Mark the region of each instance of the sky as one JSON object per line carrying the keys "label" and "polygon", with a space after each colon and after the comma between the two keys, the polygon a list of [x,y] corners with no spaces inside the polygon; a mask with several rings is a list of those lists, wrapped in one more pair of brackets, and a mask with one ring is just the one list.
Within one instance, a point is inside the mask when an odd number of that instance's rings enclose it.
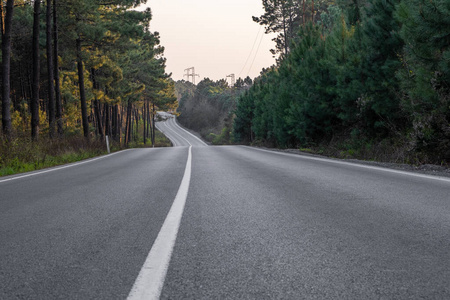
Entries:
{"label": "sky", "polygon": [[165,56],[167,60],[166,72],[171,73],[174,80],[187,79],[185,69],[195,67],[195,73],[201,75],[196,78],[196,83],[207,77],[213,80],[225,79],[227,75],[235,74],[236,78],[249,76],[253,79],[258,76],[262,68],[266,68],[274,64],[275,60],[269,50],[274,48],[273,35],[264,34],[264,28],[252,20],[252,16],[259,16],[263,15],[262,0],[149,0],[144,7],[151,7],[153,18],[150,24],[150,30],[159,32],[161,39],[161,45],[165,47]]}

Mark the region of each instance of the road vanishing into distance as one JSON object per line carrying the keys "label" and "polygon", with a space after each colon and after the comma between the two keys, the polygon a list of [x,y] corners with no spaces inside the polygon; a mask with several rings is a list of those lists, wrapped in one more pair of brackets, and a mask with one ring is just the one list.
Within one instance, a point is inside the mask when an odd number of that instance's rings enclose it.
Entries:
{"label": "road vanishing into distance", "polygon": [[277,152],[242,146],[208,146],[197,137],[183,129],[169,116],[168,120],[157,123],[158,128],[170,138],[175,147],[167,148],[132,149],[69,165],[36,172],[0,178],[0,299],[384,299],[450,299],[450,179],[393,170],[335,160]]}

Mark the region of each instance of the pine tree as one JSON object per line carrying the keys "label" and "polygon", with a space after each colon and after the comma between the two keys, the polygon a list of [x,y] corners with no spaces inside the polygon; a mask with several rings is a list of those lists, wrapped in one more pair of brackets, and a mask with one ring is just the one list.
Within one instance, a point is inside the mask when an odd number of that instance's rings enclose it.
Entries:
{"label": "pine tree", "polygon": [[33,75],[31,107],[31,136],[33,140],[37,140],[39,136],[39,126],[40,121],[39,116],[40,76],[40,48],[39,44],[40,26],[40,8],[41,0],[35,0],[34,5],[34,12],[33,35],[33,44],[32,48],[33,52]]}
{"label": "pine tree", "polygon": [[270,51],[274,54],[280,53],[286,56],[289,52],[291,41],[295,35],[295,31],[300,24],[300,12],[301,12],[298,1],[290,0],[262,0],[265,13],[259,17],[253,17],[253,21],[258,23],[266,28],[266,33],[278,33],[278,36],[274,40],[276,43],[276,48]]}
{"label": "pine tree", "polygon": [[401,117],[399,113],[399,99],[398,95],[399,83],[395,75],[400,66],[399,56],[401,52],[404,43],[399,34],[400,28],[400,24],[394,17],[395,9],[400,0],[374,0],[369,6],[367,10],[367,19],[363,35],[364,59],[362,62],[362,71],[364,75],[364,84],[370,108],[366,116],[366,123],[380,133],[384,130],[386,133],[393,130],[392,126],[397,123]]}
{"label": "pine tree", "polygon": [[63,132],[62,107],[61,85],[60,82],[59,57],[59,46],[58,23],[57,6],[58,0],[53,0],[53,61],[54,72],[55,102],[55,117],[56,119],[58,136],[62,138]]}
{"label": "pine tree", "polygon": [[431,153],[439,159],[448,159],[450,155],[449,143],[450,139],[449,123],[450,119],[450,21],[450,3],[445,0],[428,1],[418,0],[403,0],[397,9],[397,19],[403,23],[401,35],[405,41],[404,52],[402,58],[403,68],[397,73],[402,83],[402,88],[404,95],[401,107],[410,118],[413,130],[411,133],[418,149]]}
{"label": "pine tree", "polygon": [[50,138],[53,138],[55,133],[55,113],[56,115],[55,106],[55,93],[54,70],[53,50],[52,42],[53,36],[52,32],[53,28],[52,23],[52,0],[47,0],[46,11],[46,41],[47,63],[48,85],[48,112],[49,130],[49,134]]}
{"label": "pine tree", "polygon": [[[2,0],[0,6],[1,10],[1,14],[2,46],[2,129],[4,134],[6,135],[7,139],[11,139],[11,122],[10,99],[10,89],[11,91],[10,83],[11,53],[11,41],[12,21],[14,6],[14,0],[7,0],[6,7],[6,11],[4,14],[3,2]],[[3,19],[3,14],[5,16]]]}

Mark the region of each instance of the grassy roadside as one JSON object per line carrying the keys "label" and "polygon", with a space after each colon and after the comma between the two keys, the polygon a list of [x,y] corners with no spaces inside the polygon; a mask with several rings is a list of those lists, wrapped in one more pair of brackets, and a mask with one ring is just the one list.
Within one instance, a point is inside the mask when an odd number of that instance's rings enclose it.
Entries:
{"label": "grassy roadside", "polygon": [[[450,167],[450,157],[442,157],[435,155],[431,152],[419,151],[407,139],[387,138],[376,141],[362,138],[355,138],[344,136],[340,136],[319,144],[294,149],[304,153],[319,155],[332,158],[343,159],[352,159],[364,161],[383,163],[403,164],[413,166],[432,165],[446,167]],[[274,148],[273,144],[264,143],[256,141],[251,145],[261,147]],[[280,148],[285,150],[287,148]]]}
{"label": "grassy roadside", "polygon": [[[62,139],[57,139],[51,140],[43,136],[38,142],[33,142],[28,138],[23,138],[17,137],[8,142],[4,139],[0,139],[0,176],[3,176],[32,171],[65,164],[75,162],[102,155],[107,154],[106,144],[102,141],[94,140],[88,141],[82,137],[66,137]],[[157,131],[155,142],[155,147],[170,147],[171,143],[163,134]],[[148,142],[145,146],[142,141],[137,141],[130,144],[128,148],[134,148],[151,147]],[[112,142],[111,149],[112,152],[124,149],[116,143]]]}

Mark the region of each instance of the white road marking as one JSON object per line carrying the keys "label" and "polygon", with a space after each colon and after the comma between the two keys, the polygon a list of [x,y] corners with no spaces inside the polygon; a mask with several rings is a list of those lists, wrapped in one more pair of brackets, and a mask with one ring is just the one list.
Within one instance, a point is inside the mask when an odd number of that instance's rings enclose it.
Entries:
{"label": "white road marking", "polygon": [[114,153],[83,161],[77,163],[73,163],[59,167],[57,167],[53,168],[24,175],[22,175],[11,178],[0,180],[0,183],[6,182],[10,181],[24,178],[42,174],[51,172],[63,169],[72,167],[102,159],[108,157],[109,157],[118,153],[130,150],[130,149],[119,151]]}
{"label": "white road marking", "polygon": [[193,145],[185,138],[179,134],[172,128],[169,127],[166,122],[167,122],[169,121],[165,121],[163,124],[166,126],[169,131],[185,141],[191,146]]}
{"label": "white road marking", "polygon": [[[162,129],[159,125],[159,122],[155,124],[157,129],[163,133],[172,143],[175,148],[176,146],[177,148],[178,144],[175,138],[169,134],[163,130]],[[167,126],[164,121],[162,124],[164,124],[167,128]]]}
{"label": "white road marking", "polygon": [[173,118],[175,125],[181,130],[187,133],[198,140],[199,141],[205,146],[209,146],[207,144],[198,137],[194,135],[188,131],[183,128],[177,123],[175,118]]}
{"label": "white road marking", "polygon": [[155,299],[159,299],[163,286],[179,228],[185,205],[190,183],[191,173],[192,150],[192,146],[190,146],[185,170],[183,178],[177,194],[170,210],[138,276],[133,286],[127,299],[130,300]]}
{"label": "white road marking", "polygon": [[325,162],[362,168],[375,170],[404,175],[435,180],[446,182],[450,182],[450,178],[443,177],[410,172],[406,171],[396,170],[387,168],[372,166],[355,163],[347,162],[336,160],[316,157],[306,156],[289,153],[286,153],[256,148],[255,147],[243,146],[246,148],[269,153],[299,158],[309,160],[320,161]]}

